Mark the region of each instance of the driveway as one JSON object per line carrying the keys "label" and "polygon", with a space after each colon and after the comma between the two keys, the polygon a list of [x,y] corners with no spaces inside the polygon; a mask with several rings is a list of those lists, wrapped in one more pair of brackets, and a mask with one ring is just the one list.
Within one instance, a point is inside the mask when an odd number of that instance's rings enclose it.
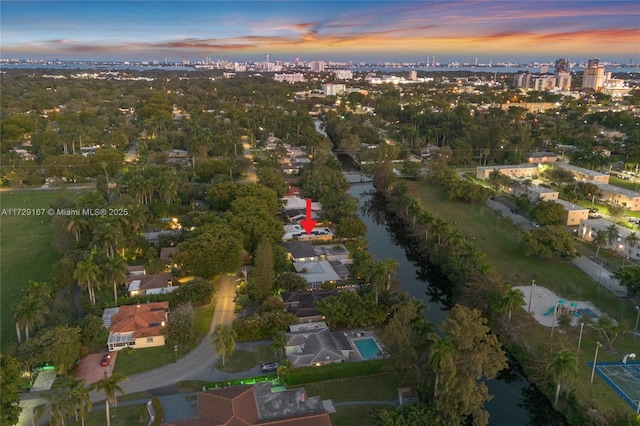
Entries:
{"label": "driveway", "polygon": [[103,353],[89,354],[83,359],[79,365],[78,371],[76,375],[76,379],[84,379],[87,385],[94,383],[103,378],[106,371],[107,376],[111,376],[116,360],[117,352],[111,353],[112,361],[109,366],[102,366],[100,365],[102,357],[106,352]]}
{"label": "driveway", "polygon": [[[122,383],[122,388],[127,394],[174,384],[179,381],[186,380],[206,380],[206,377],[210,377],[219,358],[210,346],[211,335],[218,324],[230,325],[235,317],[235,305],[234,301],[237,275],[226,275],[221,278],[220,288],[216,295],[216,308],[211,323],[209,332],[195,349],[175,362],[153,370],[129,376],[129,381]],[[105,398],[101,395],[93,395],[92,400],[97,401]]]}

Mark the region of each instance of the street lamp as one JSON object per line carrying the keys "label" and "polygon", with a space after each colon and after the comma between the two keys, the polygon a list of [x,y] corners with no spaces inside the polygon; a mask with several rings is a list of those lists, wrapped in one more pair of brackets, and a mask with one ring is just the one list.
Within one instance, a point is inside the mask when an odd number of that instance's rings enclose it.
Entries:
{"label": "street lamp", "polygon": [[532,301],[534,288],[535,288],[535,280],[532,280],[532,283],[530,293],[530,297],[529,301],[528,308],[527,312],[530,313]]}
{"label": "street lamp", "polygon": [[177,357],[178,345],[174,345],[174,353],[176,361],[177,361]]}
{"label": "street lamp", "polygon": [[582,336],[583,334],[584,324],[582,321],[580,324],[580,329],[579,340],[577,350],[577,355],[579,356],[580,349],[581,345]]}
{"label": "street lamp", "polygon": [[596,367],[598,352],[599,348],[603,346],[602,345],[598,340],[596,343],[596,347],[593,365],[592,368],[592,370],[590,382],[591,384],[593,383],[594,375]]}
{"label": "street lamp", "polygon": [[627,360],[632,360],[636,358],[636,354],[634,353],[629,353],[631,354],[626,354],[623,358],[622,362],[623,364],[627,364]]}
{"label": "street lamp", "polygon": [[551,332],[551,337],[553,336],[555,324],[556,317],[558,305],[557,300],[556,303],[554,305],[554,310],[552,319]]}
{"label": "street lamp", "polygon": [[635,324],[634,335],[638,336],[638,325],[640,318],[640,306],[636,305],[635,308],[638,312],[636,322]]}

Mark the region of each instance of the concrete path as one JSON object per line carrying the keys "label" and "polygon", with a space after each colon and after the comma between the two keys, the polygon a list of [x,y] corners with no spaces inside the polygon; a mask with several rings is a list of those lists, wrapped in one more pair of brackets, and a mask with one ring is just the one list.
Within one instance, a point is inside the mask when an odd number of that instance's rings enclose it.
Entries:
{"label": "concrete path", "polygon": [[[627,297],[627,291],[625,287],[621,286],[617,280],[612,277],[612,272],[603,267],[601,264],[585,256],[581,256],[572,260],[572,264],[574,265],[590,276],[597,283],[619,297]],[[531,222],[526,218],[518,214],[512,213],[510,207],[506,206],[497,200],[487,200],[487,206],[494,210],[499,211],[504,217],[508,217],[523,230],[528,230],[533,229]]]}

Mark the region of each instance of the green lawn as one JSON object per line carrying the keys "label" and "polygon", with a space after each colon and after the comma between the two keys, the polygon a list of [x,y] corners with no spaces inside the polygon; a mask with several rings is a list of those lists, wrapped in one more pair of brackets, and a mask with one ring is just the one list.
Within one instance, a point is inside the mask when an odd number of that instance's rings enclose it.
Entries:
{"label": "green lawn", "polygon": [[196,309],[194,323],[194,327],[197,333],[201,335],[205,335],[208,333],[213,315],[215,310],[215,304],[213,303],[208,305],[200,307]]}
{"label": "green lawn", "polygon": [[510,219],[502,217],[496,212],[484,205],[473,205],[449,200],[442,189],[421,183],[412,185],[412,192],[421,199],[423,208],[433,212],[440,217],[445,218],[459,231],[473,241],[480,250],[487,254],[487,258],[494,268],[504,277],[506,282],[512,285],[529,285],[534,278],[537,285],[548,287],[568,299],[588,300],[595,301],[599,307],[611,313],[615,319],[621,320],[619,307],[623,304],[622,317],[629,324],[631,315],[635,321],[635,309],[633,303],[621,300],[609,292],[600,290],[598,285],[586,274],[565,260],[541,260],[537,258],[524,256],[524,245],[519,238],[519,228],[512,223]]}
{"label": "green lawn", "polygon": [[629,181],[618,178],[614,176],[610,176],[609,179],[609,184],[616,186],[633,191],[637,191],[640,186],[640,178],[638,178],[638,183],[634,182],[633,180]]}
{"label": "green lawn", "polygon": [[[43,216],[17,216],[6,214],[0,216],[0,332],[0,350],[8,344],[17,343],[13,318],[12,306],[20,300],[22,288],[31,280],[36,281],[49,281],[50,277],[51,266],[62,256],[53,249],[51,243],[54,235],[54,231],[51,224],[51,217],[45,213]],[[0,211],[13,208],[34,209],[47,209],[54,198],[60,195],[60,191],[30,191],[12,193],[0,192]]]}
{"label": "green lawn", "polygon": [[324,399],[330,399],[334,402],[355,401],[388,401],[397,399],[397,388],[402,387],[402,382],[399,376],[389,373],[375,375],[338,379],[320,382],[292,386],[295,387],[304,387],[308,395],[313,396],[320,396]]}
{"label": "green lawn", "polygon": [[[111,426],[147,425],[149,421],[149,415],[147,409],[146,404],[140,404],[138,405],[110,407]],[[86,425],[102,425],[106,424],[106,413],[103,404],[93,409],[92,412],[87,415],[85,422]],[[70,426],[77,426],[82,424],[80,421],[76,422],[74,416],[64,424]]]}
{"label": "green lawn", "polygon": [[[420,198],[424,208],[447,220],[463,234],[471,238],[480,250],[486,253],[490,263],[504,278],[506,283],[513,285],[530,285],[532,279],[536,279],[536,284],[548,288],[568,300],[591,301],[611,317],[632,329],[634,325],[637,313],[633,302],[628,299],[620,299],[596,284],[592,278],[568,262],[560,260],[542,260],[524,255],[524,246],[518,237],[518,228],[510,221],[484,205],[471,205],[449,200],[441,189],[419,182],[411,186],[412,192]],[[551,338],[549,328],[539,325],[523,310],[514,313],[511,326],[518,344],[534,349],[538,354],[551,354],[566,348],[577,349],[579,326],[560,331]],[[592,401],[602,409],[629,410],[629,406],[598,377],[592,386],[589,382],[590,371],[584,363],[593,360],[596,340],[605,341],[595,330],[585,327],[580,356],[580,374],[572,386],[581,400]],[[616,339],[613,351],[601,350],[598,359],[602,361],[619,361],[622,355],[636,351],[640,339],[626,334]],[[544,370],[547,360],[537,356],[537,365],[529,366],[538,371]],[[594,245],[586,244],[581,250],[594,253]],[[608,253],[601,251],[599,256],[608,258]],[[550,395],[555,389],[546,389]]]}
{"label": "green lawn", "polygon": [[236,350],[230,355],[226,356],[224,367],[221,360],[216,367],[219,370],[224,372],[233,373],[244,372],[256,366],[257,362],[255,354],[252,352],[244,350]]}
{"label": "green lawn", "polygon": [[226,365],[223,367],[221,362],[215,367],[221,371],[232,373],[244,372],[262,363],[267,362],[281,361],[280,360],[267,345],[257,345],[253,347],[252,351],[241,350],[237,350],[226,358],[225,363]]}
{"label": "green lawn", "polygon": [[[114,372],[118,372],[127,376],[157,368],[176,361],[176,354],[172,345],[166,345],[165,346],[139,349],[130,351],[122,350],[117,354],[116,361],[114,368]],[[178,348],[177,355],[178,358],[182,357],[194,348],[197,343],[193,343],[187,346]]]}
{"label": "green lawn", "polygon": [[355,405],[353,406],[342,406],[336,407],[336,412],[331,414],[330,417],[332,425],[337,426],[368,426],[372,424],[372,419],[375,412],[382,409],[392,410],[396,407],[391,406],[375,405]]}

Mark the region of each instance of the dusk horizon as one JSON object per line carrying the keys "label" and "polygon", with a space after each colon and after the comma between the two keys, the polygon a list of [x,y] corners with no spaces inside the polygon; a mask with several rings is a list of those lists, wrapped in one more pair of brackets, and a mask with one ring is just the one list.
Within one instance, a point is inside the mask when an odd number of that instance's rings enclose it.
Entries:
{"label": "dusk horizon", "polygon": [[197,61],[206,58],[245,61],[262,61],[268,53],[272,60],[292,61],[298,58],[303,61],[317,60],[367,62],[391,61],[420,63],[433,56],[440,62],[496,63],[501,61],[530,62],[550,62],[561,56],[579,63],[598,56],[603,62],[637,63],[640,56],[640,6],[630,1],[606,2],[521,3],[499,1],[449,2],[386,2],[334,1],[318,3],[299,0],[291,2],[258,1],[246,2],[201,1],[176,3],[151,1],[112,2],[2,1],[1,58],[103,61]]}

